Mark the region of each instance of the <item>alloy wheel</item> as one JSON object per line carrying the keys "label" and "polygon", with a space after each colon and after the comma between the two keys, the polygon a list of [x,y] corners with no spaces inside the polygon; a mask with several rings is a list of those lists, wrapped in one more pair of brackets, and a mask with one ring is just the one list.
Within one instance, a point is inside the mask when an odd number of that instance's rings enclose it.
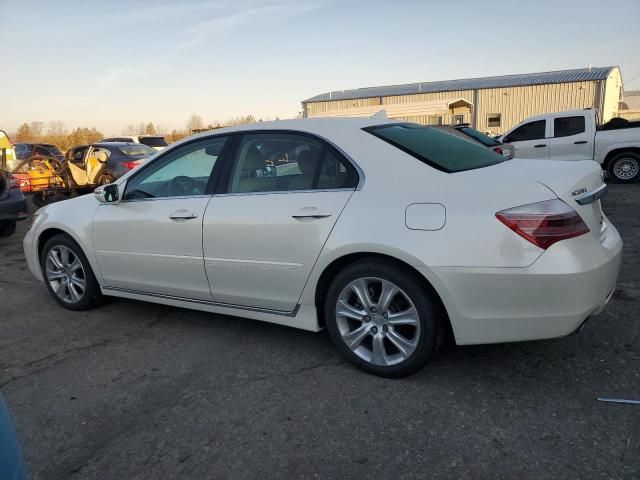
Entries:
{"label": "alloy wheel", "polygon": [[409,358],[415,351],[419,342],[421,325],[417,309],[407,294],[395,284],[387,280],[374,277],[366,277],[353,280],[340,293],[336,306],[336,320],[339,332],[346,346],[359,357],[369,363],[381,366],[389,366],[398,364]]}
{"label": "alloy wheel", "polygon": [[63,245],[57,245],[50,249],[47,255],[45,264],[47,280],[53,291],[60,299],[66,303],[73,304],[80,302],[85,294],[87,280],[85,271],[79,258],[71,249]]}

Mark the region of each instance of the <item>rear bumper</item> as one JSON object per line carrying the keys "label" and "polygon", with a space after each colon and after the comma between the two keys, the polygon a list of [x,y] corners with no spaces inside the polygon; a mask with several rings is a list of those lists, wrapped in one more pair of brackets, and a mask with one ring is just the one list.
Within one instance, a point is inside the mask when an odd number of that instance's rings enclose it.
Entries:
{"label": "rear bumper", "polygon": [[0,221],[17,221],[26,219],[28,215],[26,199],[19,189],[13,189],[9,191],[9,195],[7,198],[0,200]]}
{"label": "rear bumper", "polygon": [[605,235],[600,242],[592,235],[586,235],[554,244],[530,266],[525,268],[485,268],[443,267],[431,269],[437,276],[435,287],[441,295],[450,318],[456,341],[459,345],[533,340],[560,337],[576,331],[587,318],[601,312],[613,294],[620,267],[622,248],[622,241],[614,226],[609,224]]}

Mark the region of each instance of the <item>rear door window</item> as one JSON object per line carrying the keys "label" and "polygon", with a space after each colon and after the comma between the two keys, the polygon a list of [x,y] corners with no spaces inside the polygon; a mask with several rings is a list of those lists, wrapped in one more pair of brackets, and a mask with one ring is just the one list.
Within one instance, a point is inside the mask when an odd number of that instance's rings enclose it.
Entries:
{"label": "rear door window", "polygon": [[419,160],[439,170],[450,173],[481,168],[503,162],[506,158],[494,152],[479,145],[437,129],[415,124],[389,124],[364,128],[367,132],[413,156]]}
{"label": "rear door window", "polygon": [[554,119],[554,137],[564,137],[579,134],[585,132],[585,116],[571,116],[569,117],[561,117]]}

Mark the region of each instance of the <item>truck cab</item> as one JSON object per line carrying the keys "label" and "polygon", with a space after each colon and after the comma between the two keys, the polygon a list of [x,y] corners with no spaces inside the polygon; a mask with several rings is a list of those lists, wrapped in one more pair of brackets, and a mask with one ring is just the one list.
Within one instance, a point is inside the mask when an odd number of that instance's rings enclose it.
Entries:
{"label": "truck cab", "polygon": [[514,144],[515,158],[571,160],[593,159],[593,141],[595,134],[596,119],[594,110],[577,110],[559,113],[540,115],[528,118],[508,131],[502,138],[502,142]]}
{"label": "truck cab", "polygon": [[514,157],[519,158],[549,160],[594,160],[607,170],[611,180],[622,183],[636,182],[640,176],[640,122],[629,122],[623,119],[614,119],[600,127],[598,113],[596,109],[584,109],[571,111],[532,116],[519,123],[498,140],[512,144],[514,148]]}

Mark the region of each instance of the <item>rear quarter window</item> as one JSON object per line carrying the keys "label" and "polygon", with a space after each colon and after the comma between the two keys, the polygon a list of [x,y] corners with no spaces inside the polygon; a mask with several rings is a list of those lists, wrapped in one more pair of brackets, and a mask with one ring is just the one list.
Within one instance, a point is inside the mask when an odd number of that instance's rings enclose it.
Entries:
{"label": "rear quarter window", "polygon": [[503,162],[505,157],[474,143],[436,129],[415,124],[389,124],[365,128],[364,130],[438,170],[451,173],[486,167]]}

